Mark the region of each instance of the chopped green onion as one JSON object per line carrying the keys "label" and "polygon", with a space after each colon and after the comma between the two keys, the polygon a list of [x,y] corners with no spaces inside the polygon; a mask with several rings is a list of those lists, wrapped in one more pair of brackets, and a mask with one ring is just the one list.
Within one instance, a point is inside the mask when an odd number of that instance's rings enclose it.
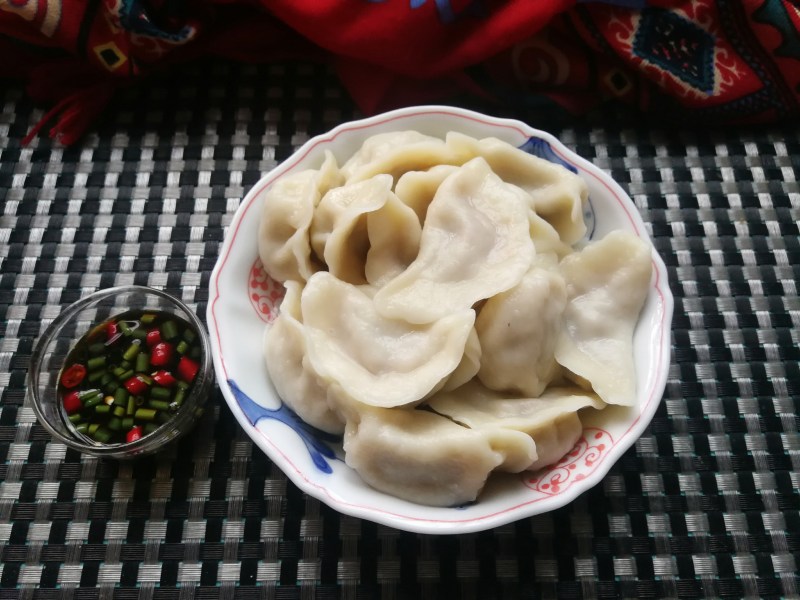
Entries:
{"label": "chopped green onion", "polygon": [[171,397],[171,393],[169,389],[164,387],[154,386],[150,391],[151,397],[158,399],[168,399]]}
{"label": "chopped green onion", "polygon": [[97,395],[94,395],[83,400],[83,407],[86,409],[92,408],[101,405],[103,399],[102,395],[98,393]]}
{"label": "chopped green onion", "polygon": [[114,394],[114,400],[115,404],[124,405],[130,401],[129,395],[127,391],[124,387],[118,387]]}
{"label": "chopped green onion", "polygon": [[100,368],[104,367],[106,363],[106,356],[97,356],[90,358],[87,362],[87,366],[90,371],[93,371]]}
{"label": "chopped green onion", "polygon": [[152,399],[148,401],[148,406],[153,409],[160,411],[169,411],[169,402],[162,400],[156,400]]}
{"label": "chopped green onion", "polygon": [[157,412],[155,409],[145,408],[138,408],[133,416],[137,420],[152,421],[155,419]]}
{"label": "chopped green onion", "polygon": [[134,371],[129,369],[118,376],[119,381],[124,381],[128,379],[134,375]]}
{"label": "chopped green onion", "polygon": [[178,330],[177,326],[174,321],[169,320],[163,323],[160,329],[163,339],[167,340],[171,340],[178,336]]}
{"label": "chopped green onion", "polygon": [[148,371],[150,367],[149,357],[147,353],[139,353],[136,358],[136,365],[135,369],[137,373],[144,373]]}
{"label": "chopped green onion", "polygon": [[136,358],[140,351],[141,340],[134,339],[130,345],[123,354],[123,360],[128,361],[132,361]]}
{"label": "chopped green onion", "polygon": [[93,432],[92,436],[95,440],[101,443],[105,443],[109,441],[112,436],[112,432],[107,429],[103,427],[99,427]]}

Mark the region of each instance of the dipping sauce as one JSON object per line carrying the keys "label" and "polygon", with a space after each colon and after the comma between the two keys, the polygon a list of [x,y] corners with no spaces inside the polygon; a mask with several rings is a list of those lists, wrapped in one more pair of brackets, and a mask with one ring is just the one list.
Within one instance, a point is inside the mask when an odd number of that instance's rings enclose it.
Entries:
{"label": "dipping sauce", "polygon": [[191,392],[199,370],[202,351],[198,333],[189,323],[173,314],[154,310],[136,310],[122,313],[96,326],[78,342],[68,355],[58,379],[58,388],[63,417],[75,433],[97,443],[113,445],[133,442],[153,432],[171,419]]}

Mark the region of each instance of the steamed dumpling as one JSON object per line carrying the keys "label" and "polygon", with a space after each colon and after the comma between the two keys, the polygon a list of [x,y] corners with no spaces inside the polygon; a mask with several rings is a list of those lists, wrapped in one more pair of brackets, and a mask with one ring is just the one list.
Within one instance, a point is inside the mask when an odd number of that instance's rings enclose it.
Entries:
{"label": "steamed dumpling", "polygon": [[378,175],[370,179],[332,189],[321,198],[313,219],[310,230],[312,248],[318,257],[322,259],[332,274],[342,280],[354,284],[366,284],[365,266],[369,249],[368,214],[378,210],[386,204],[391,194],[392,178],[387,175]]}
{"label": "steamed dumpling", "polygon": [[421,237],[419,255],[406,270],[388,283],[377,293],[374,300],[377,310],[386,317],[406,320],[411,323],[431,323],[445,316],[469,308],[476,302],[511,288],[518,283],[530,266],[535,250],[529,234],[527,197],[519,188],[506,184],[491,171],[485,160],[477,158],[464,165],[441,184],[428,210]]}
{"label": "steamed dumpling", "polygon": [[444,180],[458,170],[458,167],[450,165],[437,165],[425,171],[410,171],[404,174],[398,179],[394,190],[400,200],[414,210],[419,219],[420,223],[424,223],[428,208],[434,197],[437,190]]}
{"label": "steamed dumpling", "polygon": [[483,353],[478,376],[484,385],[492,389],[510,391],[533,397],[539,396],[556,376],[560,368],[554,357],[555,344],[562,329],[562,315],[567,302],[565,281],[554,266],[548,268],[538,257],[534,265],[515,288],[496,295],[486,301],[476,320],[476,328]]}
{"label": "steamed dumpling", "polygon": [[505,182],[519,186],[529,194],[531,207],[536,213],[551,224],[559,234],[563,242],[571,245],[583,238],[587,230],[583,217],[583,208],[588,198],[588,190],[583,179],[562,166],[525,152],[508,143],[495,138],[487,138],[478,140],[457,132],[452,132],[447,135],[447,144],[452,147],[454,152],[470,154],[483,157],[498,176]]}
{"label": "steamed dumpling", "polygon": [[381,316],[376,312],[371,297],[355,286],[342,282],[328,273],[320,272],[312,276],[302,294],[301,307],[310,365],[327,383],[336,383],[347,396],[364,404],[386,408],[414,404],[439,387],[458,366],[464,353],[466,343],[474,324],[475,314],[471,309],[461,310],[430,324],[415,325]]}
{"label": "steamed dumpling", "polygon": [[277,318],[265,331],[264,340],[264,355],[268,373],[278,395],[303,421],[325,432],[336,434],[342,434],[344,430],[344,421],[329,407],[327,386],[317,378],[316,374],[310,369],[305,359],[306,347],[300,316],[300,297],[301,287],[298,282],[288,281],[286,285],[286,293]]}
{"label": "steamed dumpling", "polygon": [[459,364],[447,380],[442,389],[446,391],[455,389],[466,383],[474,377],[479,371],[481,364],[482,350],[479,337],[475,328],[473,328],[468,336],[463,356]]}
{"label": "steamed dumpling", "polygon": [[284,176],[263,192],[262,211],[258,236],[258,246],[259,256],[266,272],[277,281],[304,281],[320,268],[312,255],[309,239],[309,228],[320,199],[328,190],[341,184],[342,179],[335,159],[330,152],[326,152],[324,162],[320,169],[308,170]]}
{"label": "steamed dumpling", "polygon": [[535,459],[534,445],[530,438],[517,432],[488,432],[466,428],[430,411],[411,409],[364,409],[354,418],[348,419],[344,439],[345,460],[370,486],[387,493],[417,503],[436,506],[455,506],[476,500],[490,473],[508,461],[508,454],[516,452],[524,457],[515,459],[518,464],[527,463]]}
{"label": "steamed dumpling", "polygon": [[614,231],[580,251],[565,257],[559,266],[567,284],[568,303],[564,312],[564,326],[555,349],[556,360],[574,374],[588,381],[600,397],[607,403],[632,406],[636,399],[636,382],[632,340],[635,326],[647,295],[652,272],[651,253],[648,244],[630,232]]}
{"label": "steamed dumpling", "polygon": [[476,430],[506,429],[524,433],[535,441],[537,457],[530,461],[524,468],[530,470],[535,470],[558,461],[572,448],[583,431],[577,411],[589,407],[601,410],[605,405],[595,394],[586,392],[576,387],[550,387],[541,396],[534,398],[518,397],[491,390],[474,380],[452,392],[439,392],[428,401],[429,407],[437,413],[446,416],[459,423]]}
{"label": "steamed dumpling", "polygon": [[463,164],[467,158],[466,154],[459,149],[447,145],[444,140],[414,131],[403,131],[377,134],[367,139],[362,146],[342,167],[342,173],[348,183],[365,180],[379,174],[390,174],[395,181],[405,172],[415,170],[424,170],[435,165],[447,164],[458,165]]}
{"label": "steamed dumpling", "polygon": [[559,259],[573,252],[573,248],[562,240],[555,228],[532,209],[528,212],[529,222],[529,229],[530,235],[535,247],[537,255],[546,254],[552,254],[558,257]]}
{"label": "steamed dumpling", "polygon": [[367,231],[370,247],[367,253],[365,265],[366,280],[373,286],[380,287],[406,269],[418,254],[421,234],[421,225],[415,213],[411,208],[400,201],[396,195],[390,192],[386,203],[379,209],[367,214]]}

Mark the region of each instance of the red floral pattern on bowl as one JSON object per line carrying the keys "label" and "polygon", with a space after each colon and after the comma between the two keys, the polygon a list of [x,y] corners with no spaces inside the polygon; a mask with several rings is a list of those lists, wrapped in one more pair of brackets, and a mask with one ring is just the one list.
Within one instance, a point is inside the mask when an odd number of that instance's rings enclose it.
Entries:
{"label": "red floral pattern on bowl", "polygon": [[271,278],[264,269],[260,259],[257,258],[250,270],[248,278],[248,296],[252,305],[260,319],[267,323],[271,323],[277,316],[280,304],[285,294],[285,290],[283,286]]}
{"label": "red floral pattern on bowl", "polygon": [[606,431],[602,429],[587,427],[572,450],[557,463],[534,474],[523,478],[524,484],[536,491],[549,495],[555,495],[563,492],[574,483],[585,479],[597,466],[614,443],[612,436]]}

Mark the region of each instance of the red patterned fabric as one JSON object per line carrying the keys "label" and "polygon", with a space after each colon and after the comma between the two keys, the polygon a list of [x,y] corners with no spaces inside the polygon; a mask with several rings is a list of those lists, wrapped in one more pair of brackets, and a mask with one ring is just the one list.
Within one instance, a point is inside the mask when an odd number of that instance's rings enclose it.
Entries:
{"label": "red patterned fabric", "polygon": [[209,55],[256,62],[295,58],[330,61],[362,111],[369,113],[420,102],[445,101],[455,91],[466,91],[504,102],[523,103],[543,95],[576,113],[613,99],[646,111],[730,122],[764,122],[796,117],[800,111],[800,10],[790,0],[696,0],[674,1],[617,0],[576,2],[567,0],[151,0],[0,0],[0,76],[25,78],[30,96],[51,110],[29,136],[55,121],[49,133],[67,144],[75,141],[120,86],[128,85],[157,70]]}

